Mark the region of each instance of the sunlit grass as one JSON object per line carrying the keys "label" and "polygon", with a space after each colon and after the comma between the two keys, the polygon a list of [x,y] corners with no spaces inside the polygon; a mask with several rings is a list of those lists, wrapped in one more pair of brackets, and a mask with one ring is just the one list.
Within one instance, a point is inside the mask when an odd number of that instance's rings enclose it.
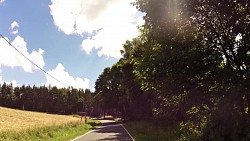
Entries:
{"label": "sunlit grass", "polygon": [[43,113],[26,111],[10,109],[8,108],[0,107],[0,141],[10,141],[14,140],[23,141],[30,141],[28,140],[34,141],[38,140],[55,141],[64,141],[72,139],[89,131],[97,126],[98,126],[98,121],[93,121],[95,120],[88,119],[88,124],[84,124],[84,119],[82,122],[79,117],[75,116],[75,117],[71,116],[59,115],[47,114]]}
{"label": "sunlit grass", "polygon": [[[89,124],[84,124],[80,122],[73,122],[62,125],[52,126],[51,126],[35,128],[31,128],[26,130],[16,131],[6,131],[0,132],[0,141],[14,141],[12,140],[19,141],[38,141],[36,140],[45,141],[67,141],[76,137],[82,135],[87,132],[91,130],[96,127]],[[96,124],[94,125],[98,125],[97,121],[92,121],[89,119],[90,122],[95,122]]]}
{"label": "sunlit grass", "polygon": [[2,131],[13,130],[18,131],[31,128],[36,127],[54,126],[64,124],[66,123],[80,121],[80,118],[75,117],[71,116],[59,115],[48,114],[36,112],[25,111],[12,109],[1,107],[0,108],[0,132]]}

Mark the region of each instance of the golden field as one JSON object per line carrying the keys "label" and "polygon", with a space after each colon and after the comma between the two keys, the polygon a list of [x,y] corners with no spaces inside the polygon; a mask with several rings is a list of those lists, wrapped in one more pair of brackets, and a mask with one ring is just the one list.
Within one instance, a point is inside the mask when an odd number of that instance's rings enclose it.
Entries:
{"label": "golden field", "polygon": [[76,121],[80,121],[80,118],[75,117],[71,116],[59,115],[55,115],[43,113],[27,111],[11,109],[9,108],[0,107],[0,132],[8,130],[20,131],[20,130],[32,128],[49,126],[60,125],[67,123]]}

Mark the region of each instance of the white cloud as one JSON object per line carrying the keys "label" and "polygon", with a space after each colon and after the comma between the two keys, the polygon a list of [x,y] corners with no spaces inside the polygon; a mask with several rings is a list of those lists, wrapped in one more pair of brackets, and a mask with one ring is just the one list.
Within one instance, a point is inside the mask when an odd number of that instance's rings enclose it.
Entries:
{"label": "white cloud", "polygon": [[[6,82],[6,84],[12,84],[13,87],[19,87],[20,86],[17,82],[16,80],[12,80],[11,82]],[[0,84],[2,85],[4,82],[1,75],[0,76]]]}
{"label": "white cloud", "polygon": [[[3,65],[11,67],[22,67],[24,71],[28,72],[32,72],[34,70],[39,68],[36,67],[30,62],[20,54],[13,48],[2,38],[0,38],[0,66]],[[20,36],[16,36],[14,40],[11,43],[13,46],[17,48],[20,52],[31,60],[35,63],[40,67],[42,68],[46,65],[45,64],[43,57],[44,51],[41,49],[37,50],[39,51],[33,50],[30,54],[27,49],[27,44],[24,39]],[[10,40],[6,37],[4,37],[8,40]]]}
{"label": "white cloud", "polygon": [[100,56],[105,55],[109,57],[113,57],[117,58],[121,57],[120,50],[123,50],[122,45],[127,39],[131,39],[131,35],[136,35],[133,37],[135,37],[140,34],[138,34],[136,26],[134,26],[130,24],[126,25],[124,25],[128,28],[121,28],[121,30],[118,26],[110,27],[105,28],[99,31],[99,33],[91,38],[89,38],[85,40],[83,40],[82,45],[82,49],[86,51],[88,53],[90,53],[93,48],[98,49],[99,49],[98,54]]}
{"label": "white cloud", "polygon": [[11,29],[14,29],[15,27],[19,27],[19,26],[18,22],[14,21],[11,23]]}
{"label": "white cloud", "polygon": [[2,76],[0,76],[0,84],[2,85],[4,83],[2,79]]}
{"label": "white cloud", "polygon": [[19,22],[14,21],[11,23],[11,27],[9,28],[13,31],[11,33],[15,35],[18,34],[18,28],[20,27],[18,23]]}
{"label": "white cloud", "polygon": [[6,1],[4,0],[0,0],[0,5],[4,3]]}
{"label": "white cloud", "polygon": [[13,80],[10,82],[5,83],[9,85],[12,84],[13,87],[19,87],[20,86],[17,82],[16,80]]}
{"label": "white cloud", "polygon": [[98,49],[98,55],[104,55],[108,57],[114,57],[118,58],[121,57],[120,52],[122,48],[122,44],[127,40],[131,39],[139,35],[139,30],[135,27],[139,24],[141,24],[142,18],[137,16],[138,12],[136,8],[131,5],[131,0],[104,0],[106,1],[98,0],[60,0],[51,0],[52,4],[49,6],[51,10],[51,14],[54,20],[54,24],[62,31],[67,35],[72,34],[77,34],[81,35],[85,32],[92,33],[97,30],[97,33],[93,36],[88,38],[82,42],[82,49],[88,53],[89,53],[94,49]]}
{"label": "white cloud", "polygon": [[11,33],[15,35],[18,34],[18,29],[14,30],[11,32]]}
{"label": "white cloud", "polygon": [[[90,80],[86,78],[83,79],[79,77],[74,78],[72,75],[71,77],[69,73],[65,71],[65,69],[63,65],[59,63],[55,69],[47,71],[47,73],[51,75],[60,81],[60,82],[58,82],[58,81],[51,77],[46,74],[46,81],[45,85],[47,86],[52,85],[50,86],[55,86],[59,88],[67,87],[66,86],[65,85],[80,89],[79,88],[85,89],[89,88],[89,84]],[[60,83],[61,81],[63,84]]]}

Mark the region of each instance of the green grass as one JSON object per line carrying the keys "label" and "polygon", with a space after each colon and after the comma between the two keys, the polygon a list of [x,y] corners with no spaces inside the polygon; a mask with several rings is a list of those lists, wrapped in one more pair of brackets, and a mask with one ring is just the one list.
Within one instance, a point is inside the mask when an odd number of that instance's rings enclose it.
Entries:
{"label": "green grass", "polygon": [[91,130],[97,126],[98,126],[98,122],[90,119],[88,120],[88,124],[83,124],[80,122],[73,122],[62,125],[52,126],[36,128],[29,129],[22,131],[6,131],[0,132],[0,141],[11,141],[15,140],[20,141],[38,141],[36,140],[43,141],[66,141],[72,139],[85,133]]}
{"label": "green grass", "polygon": [[169,129],[166,127],[160,127],[150,123],[144,121],[141,121],[137,122],[130,122],[124,125],[125,127],[133,137],[135,140],[136,141],[176,141],[178,136],[177,135],[176,130],[174,129],[169,128]]}

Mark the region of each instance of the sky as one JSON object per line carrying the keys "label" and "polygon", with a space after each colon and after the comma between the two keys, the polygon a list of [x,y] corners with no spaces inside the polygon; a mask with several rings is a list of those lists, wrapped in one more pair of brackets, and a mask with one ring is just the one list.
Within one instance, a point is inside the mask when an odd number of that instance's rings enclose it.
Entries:
{"label": "sky", "polygon": [[[20,1],[8,0],[0,0],[0,34],[5,37],[0,39],[0,85],[5,82],[14,86],[31,85],[41,86],[41,85],[62,87],[71,86],[75,88],[90,89],[94,91],[95,82],[98,77],[106,67],[110,67],[121,58],[120,50],[123,49],[122,45],[128,40],[132,39],[140,34],[137,27],[143,23],[143,14],[139,12],[136,8],[131,5],[132,0],[43,0],[39,1],[35,0],[24,0]],[[7,40],[18,50],[25,56],[46,72],[46,74],[26,59],[5,41]]]}

